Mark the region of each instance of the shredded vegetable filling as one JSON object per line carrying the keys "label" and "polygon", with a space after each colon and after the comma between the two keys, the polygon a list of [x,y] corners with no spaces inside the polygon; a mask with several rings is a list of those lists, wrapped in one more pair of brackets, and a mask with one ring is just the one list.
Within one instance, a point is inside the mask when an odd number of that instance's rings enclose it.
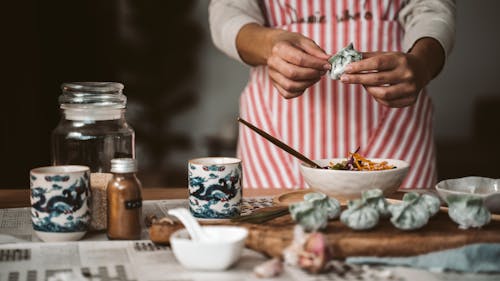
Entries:
{"label": "shredded vegetable filling", "polygon": [[360,149],[353,153],[349,153],[348,160],[343,161],[340,163],[329,162],[328,169],[340,170],[361,171],[375,171],[393,169],[397,167],[389,165],[387,161],[377,162],[370,161],[356,152]]}

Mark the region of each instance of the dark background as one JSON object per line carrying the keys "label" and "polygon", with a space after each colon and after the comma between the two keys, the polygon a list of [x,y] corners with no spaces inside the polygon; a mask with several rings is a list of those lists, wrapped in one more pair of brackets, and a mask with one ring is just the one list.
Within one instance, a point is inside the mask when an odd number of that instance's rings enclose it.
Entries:
{"label": "dark background", "polygon": [[[229,59],[216,50],[211,43],[208,29],[207,0],[146,1],[118,0],[94,1],[11,1],[3,4],[2,67],[2,119],[0,188],[28,188],[28,169],[50,164],[50,133],[60,119],[57,100],[61,83],[71,81],[118,81],[125,84],[125,94],[129,98],[127,118],[137,135],[137,154],[140,164],[140,177],[145,187],[160,186],[186,186],[185,163],[187,159],[201,156],[234,155],[236,133],[233,121],[237,114],[237,98],[247,79],[247,68]],[[498,85],[500,74],[498,70],[500,43],[498,15],[500,1],[458,1],[457,36],[455,48],[442,74],[430,86],[430,92],[435,101],[439,179],[476,175],[500,178],[500,92]]]}
{"label": "dark background", "polygon": [[[4,166],[1,172],[1,187],[20,187],[26,184],[27,173],[30,168],[50,164],[50,133],[60,119],[57,100],[60,93],[60,84],[69,81],[120,81],[126,85],[125,93],[129,99],[127,118],[137,135],[137,150],[149,157],[141,167],[144,172],[145,184],[181,185],[182,180],[176,179],[174,170],[162,168],[152,171],[146,167],[162,167],[163,156],[174,150],[189,150],[192,145],[188,136],[173,132],[168,128],[172,117],[197,103],[197,93],[185,86],[193,82],[193,74],[198,67],[196,59],[202,33],[200,23],[189,17],[196,4],[193,0],[177,1],[23,1],[9,4],[12,12],[9,32],[7,36],[8,50],[4,52],[6,64],[9,73],[3,87],[3,94],[9,98],[4,105],[2,131],[2,153]],[[162,176],[153,178],[154,174],[160,171]]]}

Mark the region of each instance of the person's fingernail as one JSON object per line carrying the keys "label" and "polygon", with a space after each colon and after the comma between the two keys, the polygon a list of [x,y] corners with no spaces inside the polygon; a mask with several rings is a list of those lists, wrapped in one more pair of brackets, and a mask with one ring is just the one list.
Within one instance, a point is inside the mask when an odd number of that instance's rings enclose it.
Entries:
{"label": "person's fingernail", "polygon": [[351,72],[353,70],[352,67],[353,66],[347,65],[344,70],[346,72]]}
{"label": "person's fingernail", "polygon": [[341,81],[344,82],[349,82],[349,77],[345,75],[342,75],[341,77]]}
{"label": "person's fingernail", "polygon": [[331,65],[330,64],[327,64],[323,65],[323,68],[326,70],[330,70],[331,69]]}

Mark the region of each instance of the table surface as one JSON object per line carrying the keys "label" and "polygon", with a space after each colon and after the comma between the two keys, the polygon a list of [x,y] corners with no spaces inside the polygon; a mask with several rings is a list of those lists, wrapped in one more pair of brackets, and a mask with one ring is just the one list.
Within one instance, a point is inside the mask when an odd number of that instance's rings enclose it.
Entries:
{"label": "table surface", "polygon": [[[4,189],[0,191],[0,208],[30,207],[29,189]],[[188,191],[187,187],[172,187],[168,188],[144,188],[142,193],[144,200],[152,200],[175,199],[182,199],[188,197]],[[278,188],[268,189],[261,188],[257,189],[249,188],[243,190],[243,196],[246,197],[269,196],[274,196],[289,191],[289,189],[276,189]]]}

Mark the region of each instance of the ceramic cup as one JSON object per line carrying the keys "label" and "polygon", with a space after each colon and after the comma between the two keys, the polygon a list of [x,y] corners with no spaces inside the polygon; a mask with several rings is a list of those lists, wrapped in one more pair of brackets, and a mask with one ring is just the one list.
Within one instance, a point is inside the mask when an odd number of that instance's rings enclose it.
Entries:
{"label": "ceramic cup", "polygon": [[189,160],[188,166],[189,198],[189,204],[191,213],[197,218],[214,219],[224,219],[233,217],[239,215],[241,210],[242,192],[242,175],[241,160],[236,158],[216,157],[208,157]]}
{"label": "ceramic cup", "polygon": [[89,182],[90,172],[87,166],[66,165],[64,166],[54,166],[35,168],[30,171],[31,207],[32,224],[35,232],[40,239],[47,242],[74,241],[82,238],[87,231],[90,223],[90,212],[89,205],[90,189]]}

